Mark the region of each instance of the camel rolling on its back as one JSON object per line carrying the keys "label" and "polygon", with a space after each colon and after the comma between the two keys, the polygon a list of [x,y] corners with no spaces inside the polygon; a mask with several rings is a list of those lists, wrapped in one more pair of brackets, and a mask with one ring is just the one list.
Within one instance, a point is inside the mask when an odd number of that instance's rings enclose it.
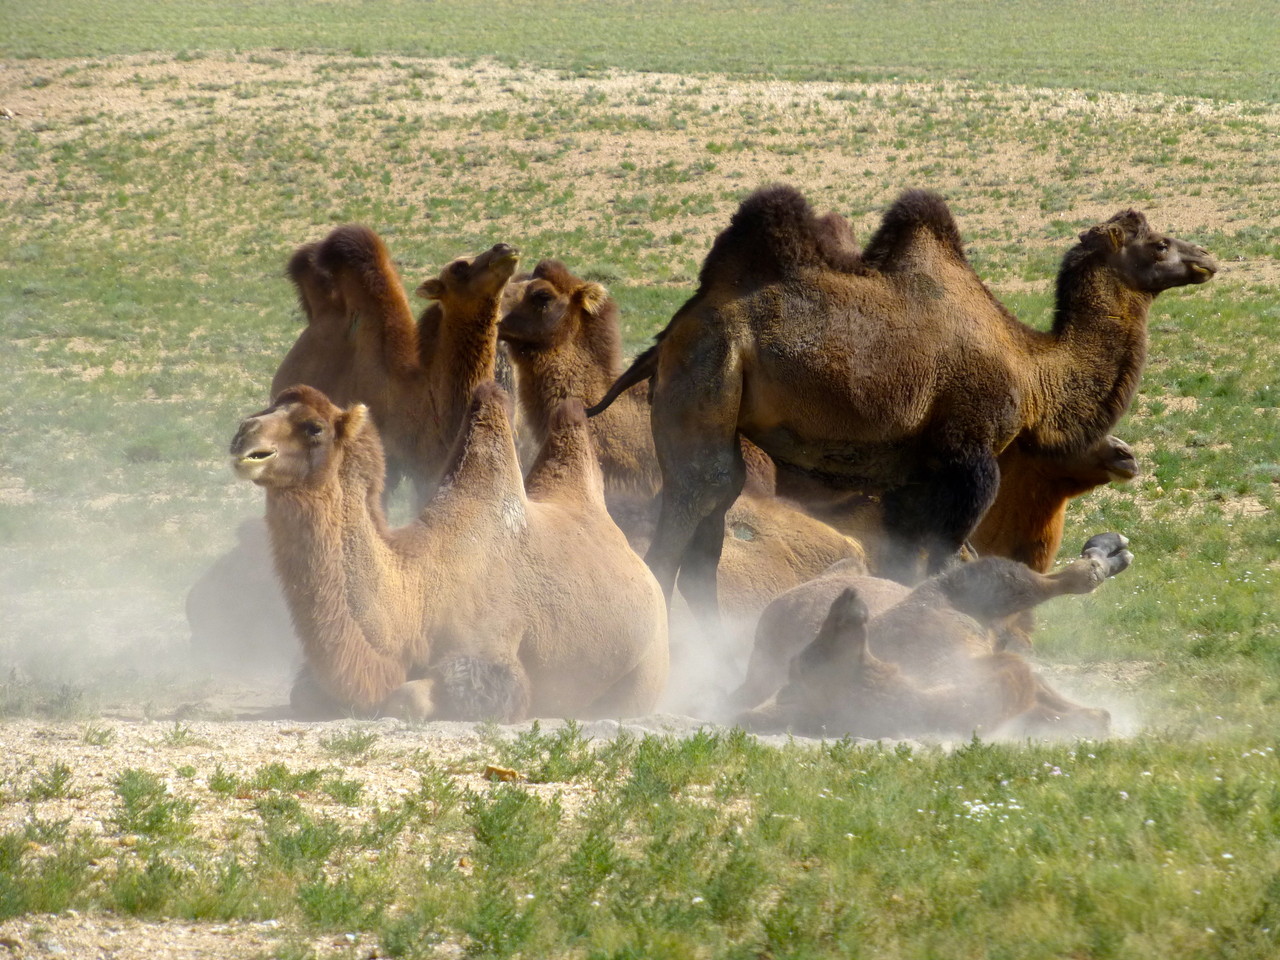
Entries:
{"label": "camel rolling on its back", "polygon": [[1110,723],[1107,712],[1075,704],[1058,694],[1018,655],[998,649],[993,626],[1055,596],[1088,593],[1132,563],[1126,540],[1115,533],[1091,537],[1078,559],[1057,573],[1044,576],[1023,564],[1002,558],[979,559],[928,579],[915,588],[837,568],[777,598],[760,621],[747,679],[734,696],[741,724],[756,731],[790,730],[810,735],[880,738],[931,734],[1106,735]]}

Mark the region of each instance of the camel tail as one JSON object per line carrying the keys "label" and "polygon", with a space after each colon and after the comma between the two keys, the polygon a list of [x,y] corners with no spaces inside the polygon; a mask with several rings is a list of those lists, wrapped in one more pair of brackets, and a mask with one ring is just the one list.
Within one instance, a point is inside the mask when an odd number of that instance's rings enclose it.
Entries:
{"label": "camel tail", "polygon": [[657,342],[638,356],[624,373],[619,376],[600,401],[585,410],[587,418],[593,417],[603,412],[624,392],[637,384],[650,379],[656,374],[659,350],[662,334],[659,333]]}

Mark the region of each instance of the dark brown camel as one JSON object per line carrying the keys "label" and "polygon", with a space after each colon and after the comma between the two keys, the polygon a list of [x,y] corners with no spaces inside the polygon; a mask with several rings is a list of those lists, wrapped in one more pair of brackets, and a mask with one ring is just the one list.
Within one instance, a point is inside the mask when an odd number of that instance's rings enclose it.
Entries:
{"label": "dark brown camel", "polygon": [[647,559],[669,598],[676,583],[708,615],[715,616],[715,571],[723,539],[723,515],[744,481],[737,435],[745,435],[787,470],[807,473],[829,487],[879,492],[893,548],[884,571],[902,582],[917,582],[923,553],[926,572],[937,572],[962,546],[994,499],[999,481],[998,457],[1015,439],[1028,451],[1070,455],[1099,443],[1130,404],[1145,356],[1147,310],[1160,290],[1209,280],[1217,268],[1203,248],[1153,232],[1140,212],[1127,210],[1084,232],[1062,261],[1052,330],[1042,333],[1020,323],[996,300],[968,264],[954,220],[939,196],[911,190],[894,203],[860,258],[835,217],[817,218],[797,190],[775,185],[746,199],[703,263],[698,290],[590,414],[603,410],[614,395],[651,375],[654,435],[664,480],[663,512]]}
{"label": "dark brown camel", "polygon": [[[521,405],[535,445],[543,443],[551,414],[566,401],[599,397],[622,370],[621,338],[617,305],[601,285],[575,277],[560,261],[543,260],[531,275],[509,285],[512,294],[499,327],[499,337],[508,345],[517,374]],[[862,557],[861,546],[773,495],[772,463],[757,449],[746,443],[744,453],[749,458],[747,486],[726,515],[726,531],[730,534],[719,576],[726,612],[751,624],[773,596],[815,575],[837,560]],[[623,394],[607,411],[589,421],[592,444],[602,468],[610,511],[636,550],[643,552],[652,537],[657,510],[652,500],[662,481],[650,431],[647,387],[642,384]]]}

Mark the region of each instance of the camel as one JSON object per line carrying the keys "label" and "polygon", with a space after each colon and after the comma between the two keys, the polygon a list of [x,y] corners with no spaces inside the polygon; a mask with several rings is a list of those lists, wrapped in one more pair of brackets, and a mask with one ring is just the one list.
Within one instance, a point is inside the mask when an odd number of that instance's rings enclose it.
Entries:
{"label": "camel", "polygon": [[652,421],[664,492],[659,524],[647,558],[669,600],[677,583],[711,621],[716,617],[716,568],[723,541],[723,515],[743,484],[744,469],[736,438],[744,434],[787,471],[807,474],[825,486],[879,494],[891,545],[882,570],[908,585],[942,569],[962,546],[994,499],[999,481],[998,457],[1015,439],[1025,451],[1068,457],[1099,443],[1131,403],[1145,357],[1147,311],[1155,295],[1168,288],[1209,281],[1217,267],[1203,248],[1153,231],[1142,214],[1129,209],[1084,232],[1062,261],[1052,330],[1043,333],[1023,325],[997,301],[968,264],[954,220],[940,196],[910,190],[893,204],[861,256],[835,214],[818,219],[796,189],[778,184],[749,196],[716,240],[702,267],[698,291],[588,415],[602,411],[623,390],[652,377]]}
{"label": "camel", "polygon": [[411,376],[418,365],[418,332],[398,273],[383,240],[369,228],[351,223],[334,229],[323,241],[301,245],[291,257],[285,270],[296,289],[307,324],[274,373],[269,394],[275,396],[293,384],[307,384],[323,392],[338,404],[364,403],[385,439],[389,468],[388,487],[393,487],[409,469],[413,446],[402,441],[413,433],[404,423],[395,386]]}
{"label": "camel", "polygon": [[[498,336],[507,346],[517,375],[518,396],[535,444],[545,437],[550,416],[567,398],[585,399],[601,396],[615,380],[623,368],[618,306],[602,285],[575,277],[559,260],[542,260],[504,308]],[[592,443],[602,467],[607,494],[650,498],[660,490],[661,477],[650,433],[647,388],[641,385],[620,395],[611,408],[589,422]]]}
{"label": "camel", "polygon": [[456,259],[417,288],[418,295],[432,302],[415,322],[398,274],[383,241],[371,230],[356,224],[337,228],[323,241],[299,247],[288,263],[287,273],[296,286],[308,323],[272,379],[272,396],[295,383],[316,387],[338,404],[362,403],[368,408],[381,435],[391,465],[391,483],[403,472],[413,479],[419,507],[434,491],[475,387],[496,375],[496,329],[502,297],[518,262],[518,253],[507,244],[498,244],[479,256]]}
{"label": "camel", "polygon": [[512,439],[507,395],[494,383],[478,386],[438,490],[413,523],[390,530],[381,504],[385,457],[377,429],[362,404],[341,408],[310,386],[289,387],[266,409],[243,420],[229,448],[235,473],[263,488],[275,564],[307,663],[291,698],[300,711],[327,704],[329,713],[395,713],[406,717],[517,720],[527,716],[586,717],[630,715],[650,711],[665,685],[668,661],[665,603],[657,583],[605,511],[600,473],[590,449],[581,405],[566,404],[552,420],[544,449],[523,482]]}
{"label": "camel", "polygon": [[1126,539],[1114,533],[1090,537],[1077,560],[1050,576],[1003,558],[987,558],[952,568],[910,589],[894,581],[859,576],[837,569],[776,599],[761,619],[747,679],[733,699],[744,710],[737,723],[760,732],[788,729],[808,735],[849,735],[871,738],[918,736],[924,734],[1106,735],[1109,727],[1108,712],[1075,704],[1058,694],[1017,654],[994,649],[993,624],[1059,595],[1089,593],[1133,562]]}
{"label": "camel", "polygon": [[[551,414],[568,399],[585,401],[602,393],[617,377],[622,365],[618,307],[602,285],[577,278],[558,260],[543,260],[525,279],[503,314],[498,336],[508,345],[517,375],[520,400],[535,444],[543,441]],[[765,455],[748,444],[744,454],[750,461],[747,486],[725,515],[726,547],[719,580],[727,611],[735,620],[752,623],[772,597],[810,578],[838,560],[863,558],[862,546],[772,495],[772,464]],[[604,475],[608,508],[638,553],[647,548],[657,516],[653,498],[660,488],[661,477],[653,445],[646,389],[642,384],[626,392],[605,412],[589,421],[590,437]]]}

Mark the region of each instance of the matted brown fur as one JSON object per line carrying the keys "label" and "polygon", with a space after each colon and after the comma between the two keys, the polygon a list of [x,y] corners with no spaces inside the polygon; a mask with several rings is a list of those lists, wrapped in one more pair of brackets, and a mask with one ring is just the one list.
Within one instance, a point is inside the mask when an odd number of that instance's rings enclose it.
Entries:
{"label": "matted brown fur", "polygon": [[413,524],[390,530],[382,511],[383,451],[375,428],[360,405],[343,410],[306,386],[285,390],[272,407],[245,420],[230,448],[237,473],[265,488],[273,553],[309,669],[295,689],[298,704],[327,704],[330,713],[389,711],[419,717],[624,716],[650,711],[665,685],[668,660],[665,608],[659,588],[605,510],[599,469],[591,452],[581,408],[568,405],[553,418],[547,443],[524,482],[511,436],[507,396],[493,383],[478,388],[439,489]]}
{"label": "matted brown fur", "polygon": [[652,371],[654,439],[664,478],[663,512],[647,559],[669,597],[678,576],[683,592],[709,615],[714,611],[716,565],[722,518],[744,480],[737,436],[744,435],[780,463],[832,488],[880,494],[891,551],[884,568],[895,580],[918,581],[923,556],[926,571],[937,571],[959,549],[996,496],[999,474],[996,458],[1016,438],[1029,452],[1070,455],[1099,442],[1132,398],[1144,357],[1148,306],[1161,289],[1209,280],[1217,268],[1202,248],[1152,232],[1138,213],[1129,210],[1082,234],[1059,276],[1059,317],[1050,333],[1019,324],[972,272],[941,198],[913,191],[893,206],[857,264],[833,267],[821,243],[818,222],[796,190],[775,186],[749,197],[709,254],[700,287],[632,369]]}

